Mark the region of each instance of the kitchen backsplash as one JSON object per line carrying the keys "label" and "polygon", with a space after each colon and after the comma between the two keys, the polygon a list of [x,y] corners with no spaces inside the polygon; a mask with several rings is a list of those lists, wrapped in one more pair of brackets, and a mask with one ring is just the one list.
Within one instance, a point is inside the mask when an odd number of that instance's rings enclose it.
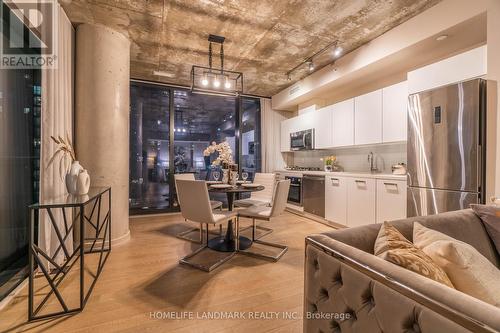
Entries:
{"label": "kitchen backsplash", "polygon": [[343,167],[345,171],[369,171],[370,167],[367,156],[373,151],[378,169],[386,173],[391,173],[391,165],[398,163],[406,163],[406,143],[394,143],[395,144],[372,145],[374,146],[352,147],[342,148],[327,150],[303,151],[293,153],[293,165],[307,167],[318,167],[323,169],[324,163],[320,159],[326,156],[333,155],[337,156],[338,164]]}

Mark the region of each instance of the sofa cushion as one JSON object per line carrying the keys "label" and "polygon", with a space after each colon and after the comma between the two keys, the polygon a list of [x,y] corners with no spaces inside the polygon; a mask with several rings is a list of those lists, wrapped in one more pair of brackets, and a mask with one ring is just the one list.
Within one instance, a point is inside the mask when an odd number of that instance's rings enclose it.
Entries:
{"label": "sofa cushion", "polygon": [[[443,213],[435,215],[420,217],[415,217],[390,222],[411,242],[413,238],[413,223],[418,222],[425,226],[432,228],[471,245],[496,266],[500,268],[500,260],[499,255],[488,234],[480,218],[470,209],[465,210]],[[366,252],[373,254],[374,246],[381,224],[370,224],[370,225],[333,231],[325,233],[325,235]]]}
{"label": "sofa cushion", "polygon": [[431,258],[404,237],[397,229],[385,221],[380,230],[374,246],[374,254],[392,263],[429,278],[453,288],[453,285],[443,269],[433,262]]}
{"label": "sofa cushion", "polygon": [[484,205],[474,204],[470,206],[473,210],[480,218],[484,224],[488,233],[496,247],[497,250],[500,254],[500,206],[492,205]]}
{"label": "sofa cushion", "polygon": [[418,223],[414,223],[414,243],[435,261],[448,275],[453,284],[458,290],[496,306],[500,306],[500,271],[494,265],[478,252],[475,248],[468,244],[457,240],[444,234],[425,227]]}

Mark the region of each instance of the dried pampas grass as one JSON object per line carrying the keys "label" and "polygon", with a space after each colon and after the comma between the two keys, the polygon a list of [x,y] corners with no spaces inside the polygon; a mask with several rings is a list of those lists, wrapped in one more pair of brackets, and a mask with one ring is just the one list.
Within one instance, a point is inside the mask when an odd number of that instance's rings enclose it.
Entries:
{"label": "dried pampas grass", "polygon": [[70,138],[67,132],[66,139],[60,136],[57,137],[51,136],[52,141],[57,145],[57,149],[52,156],[47,165],[47,169],[54,163],[58,160],[59,173],[62,181],[64,181],[65,175],[67,174],[71,167],[72,162],[76,161],[76,155]]}

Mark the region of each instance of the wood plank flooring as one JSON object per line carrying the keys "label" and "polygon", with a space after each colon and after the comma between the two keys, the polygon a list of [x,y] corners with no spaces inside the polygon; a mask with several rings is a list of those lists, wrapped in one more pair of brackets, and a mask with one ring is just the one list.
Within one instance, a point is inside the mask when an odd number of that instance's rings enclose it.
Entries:
{"label": "wood plank flooring", "polygon": [[[188,224],[183,221],[180,215],[172,215],[132,218],[130,224],[132,239],[124,245],[114,247],[84,311],[79,314],[48,321],[27,323],[27,287],[6,308],[0,311],[0,332],[225,332],[302,332],[303,279],[304,239],[306,235],[332,230],[329,226],[290,213],[286,213],[270,222],[264,224],[275,231],[263,239],[288,245],[290,249],[279,262],[275,263],[239,254],[209,274],[177,263],[180,258],[196,249],[199,245],[176,238],[174,234],[187,229]],[[219,311],[227,314],[241,311],[245,319],[207,319],[203,316]],[[78,286],[63,286],[68,297],[77,297]],[[269,312],[277,312],[278,319],[251,319],[250,312],[255,317],[265,315],[270,316]],[[191,315],[194,319],[168,319],[164,316],[173,311],[178,317]],[[298,319],[284,318],[284,312]],[[76,282],[76,277],[70,276],[69,282]]]}

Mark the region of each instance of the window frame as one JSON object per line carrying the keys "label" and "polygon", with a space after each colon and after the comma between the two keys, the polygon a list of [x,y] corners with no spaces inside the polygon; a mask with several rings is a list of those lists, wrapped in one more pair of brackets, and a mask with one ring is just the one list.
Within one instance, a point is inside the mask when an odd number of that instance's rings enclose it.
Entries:
{"label": "window frame", "polygon": [[[168,186],[174,186],[170,189],[170,193],[175,193],[174,181],[175,163],[173,163],[175,154],[175,118],[174,91],[187,91],[191,92],[189,87],[169,84],[131,78],[130,84],[143,85],[157,87],[161,87],[168,90],[169,94],[169,104],[168,108],[169,112],[169,169]],[[261,136],[261,123],[262,111],[259,97],[257,96],[236,96],[235,109],[235,116],[238,121],[235,124],[235,145],[236,151],[234,155],[235,161],[238,165],[240,173],[242,166],[240,162],[242,149],[241,135],[240,131],[243,113],[243,99],[253,99],[258,101],[259,105],[259,111],[255,121],[258,130],[256,130],[256,136],[254,141],[258,142],[259,157],[259,163],[256,169],[260,171],[262,166]],[[142,215],[157,214],[179,212],[179,208],[174,206],[175,195],[169,195],[169,208],[161,209],[153,209],[129,208],[129,215]],[[132,99],[130,99],[130,105],[132,105]],[[228,97],[220,95],[221,98]],[[130,107],[129,113],[133,109]],[[129,151],[130,149],[130,139],[129,141]]]}

